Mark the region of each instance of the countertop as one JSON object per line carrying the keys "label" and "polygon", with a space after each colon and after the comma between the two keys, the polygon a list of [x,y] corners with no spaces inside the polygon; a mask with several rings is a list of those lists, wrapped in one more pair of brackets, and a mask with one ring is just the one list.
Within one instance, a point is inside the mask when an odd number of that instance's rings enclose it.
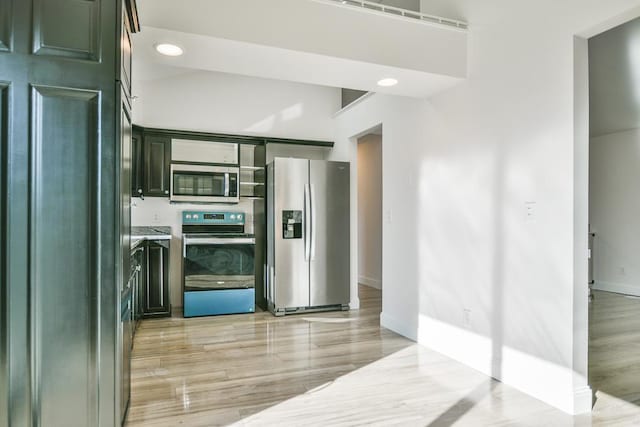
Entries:
{"label": "countertop", "polygon": [[134,249],[140,242],[147,241],[171,240],[172,236],[171,231],[171,227],[167,226],[132,226],[131,229],[131,248]]}

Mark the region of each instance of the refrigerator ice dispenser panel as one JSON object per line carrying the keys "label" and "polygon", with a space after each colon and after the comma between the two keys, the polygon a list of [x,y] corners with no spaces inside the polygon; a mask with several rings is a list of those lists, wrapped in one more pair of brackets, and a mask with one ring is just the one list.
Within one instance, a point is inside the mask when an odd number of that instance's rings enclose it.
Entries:
{"label": "refrigerator ice dispenser panel", "polygon": [[283,239],[302,239],[302,210],[282,210],[282,219]]}

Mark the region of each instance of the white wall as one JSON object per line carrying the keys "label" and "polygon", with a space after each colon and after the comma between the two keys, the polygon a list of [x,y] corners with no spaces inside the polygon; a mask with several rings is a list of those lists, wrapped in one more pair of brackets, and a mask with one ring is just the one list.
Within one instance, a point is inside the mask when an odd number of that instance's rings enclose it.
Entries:
{"label": "white wall", "polygon": [[[446,3],[462,12],[472,27],[469,50],[469,77],[466,83],[423,102],[376,94],[338,116],[335,158],[357,159],[353,135],[383,123],[383,305],[382,324],[572,414],[591,409],[591,392],[587,384],[586,196],[586,153],[588,142],[584,69],[585,43],[574,43],[575,34],[586,34],[606,20],[612,22],[638,12],[637,1],[587,2],[577,0],[525,2],[450,0]],[[357,265],[357,253],[352,255],[352,266]],[[357,211],[351,222],[357,225]]]}
{"label": "white wall", "polygon": [[640,126],[640,20],[639,18],[597,36],[589,40],[590,114],[590,132],[592,137],[633,129]]}
{"label": "white wall", "polygon": [[637,59],[640,54],[640,18],[592,38],[589,42],[590,72],[590,179],[589,220],[596,237],[594,245],[594,276],[596,289],[635,295],[640,295],[640,263],[637,259],[640,247],[640,224],[637,219],[640,208],[640,191],[635,183],[640,179],[640,106],[638,102],[640,94],[640,64]]}
{"label": "white wall", "polygon": [[374,134],[370,134],[359,139],[357,148],[358,204],[358,282],[378,289],[382,289],[382,136]]}
{"label": "white wall", "polygon": [[420,11],[423,13],[435,15],[457,20],[467,21],[464,11],[463,6],[454,1],[449,2],[445,1],[420,0]]}
{"label": "white wall", "polygon": [[379,3],[387,6],[391,6],[415,11],[420,11],[420,0],[370,0],[375,3]]}
{"label": "white wall", "polygon": [[205,71],[182,69],[158,65],[153,67],[137,62],[134,69],[134,93],[139,96],[134,105],[134,123],[142,126],[224,133],[306,139],[329,140],[333,138],[332,125],[332,115],[340,109],[341,101],[340,89]]}
{"label": "white wall", "polygon": [[592,138],[590,148],[590,222],[596,235],[594,246],[594,272],[595,288],[598,289],[640,296],[640,222],[640,187],[636,184],[640,182],[640,128]]}

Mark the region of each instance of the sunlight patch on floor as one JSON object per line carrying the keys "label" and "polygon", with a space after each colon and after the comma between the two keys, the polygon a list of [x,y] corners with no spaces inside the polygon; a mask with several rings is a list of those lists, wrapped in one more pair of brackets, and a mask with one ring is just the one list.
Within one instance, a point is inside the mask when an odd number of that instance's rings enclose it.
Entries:
{"label": "sunlight patch on floor", "polygon": [[[478,372],[418,345],[413,345],[305,393],[254,414],[232,425],[235,426],[256,426],[280,424],[289,425],[324,426],[370,425],[375,426],[400,425],[404,426],[487,425],[538,425],[573,426],[575,419],[537,400],[489,378]],[[590,425],[589,420],[584,418],[579,425]]]}

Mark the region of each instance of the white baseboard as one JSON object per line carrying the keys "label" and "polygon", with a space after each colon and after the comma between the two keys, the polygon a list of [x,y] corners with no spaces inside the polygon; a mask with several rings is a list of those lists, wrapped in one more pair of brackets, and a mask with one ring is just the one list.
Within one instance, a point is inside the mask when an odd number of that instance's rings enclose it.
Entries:
{"label": "white baseboard", "polygon": [[619,283],[610,282],[602,281],[596,281],[593,285],[593,289],[598,290],[617,293],[622,294],[636,296],[640,296],[640,287],[632,285]]}
{"label": "white baseboard", "polygon": [[377,289],[382,289],[382,281],[378,279],[374,279],[369,277],[363,276],[359,276],[358,281],[361,284]]}
{"label": "white baseboard", "polygon": [[414,341],[417,341],[417,331],[413,328],[409,327],[404,323],[393,317],[383,312],[380,315],[380,325],[385,328],[397,333]]}
{"label": "white baseboard", "polygon": [[505,346],[498,348],[499,354],[495,355],[492,340],[488,337],[424,316],[420,314],[418,332],[418,343],[454,359],[567,413],[574,415],[591,411],[592,399],[591,389],[587,386],[573,388],[574,375],[573,370]]}

